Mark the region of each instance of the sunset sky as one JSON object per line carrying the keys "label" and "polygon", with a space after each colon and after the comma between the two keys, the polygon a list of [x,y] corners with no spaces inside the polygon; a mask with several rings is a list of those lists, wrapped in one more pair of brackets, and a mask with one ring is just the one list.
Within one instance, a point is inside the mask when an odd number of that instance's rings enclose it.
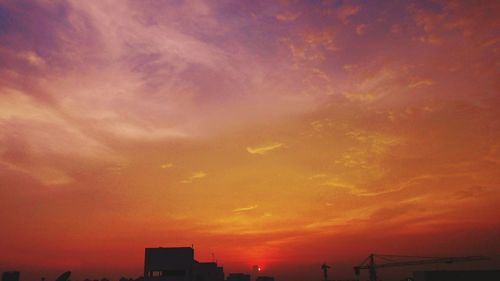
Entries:
{"label": "sunset sky", "polygon": [[0,270],[20,270],[22,281],[72,269],[76,279],[142,275],[144,247],[194,246],[197,260],[212,261],[212,253],[227,272],[248,271],[256,263],[283,281],[302,275],[321,279],[320,265],[325,262],[340,266],[336,277],[352,278],[351,266],[362,261],[370,252],[409,255],[496,255],[500,249],[500,1],[98,1],[0,0]]}

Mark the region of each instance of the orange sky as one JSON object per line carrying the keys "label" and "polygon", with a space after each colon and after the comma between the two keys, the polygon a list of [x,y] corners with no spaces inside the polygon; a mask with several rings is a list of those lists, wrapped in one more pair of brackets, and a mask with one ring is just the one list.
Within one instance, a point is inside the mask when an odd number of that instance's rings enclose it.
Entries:
{"label": "orange sky", "polygon": [[0,270],[20,269],[34,276],[72,269],[78,278],[142,274],[144,247],[194,245],[198,260],[211,260],[213,252],[228,272],[250,269],[253,264],[262,265],[267,272],[288,281],[301,274],[321,279],[320,263],[342,264],[338,277],[352,278],[350,267],[372,252],[411,255],[494,255],[500,251],[500,112],[499,79],[500,35],[499,1],[159,1],[0,1],[0,11]]}

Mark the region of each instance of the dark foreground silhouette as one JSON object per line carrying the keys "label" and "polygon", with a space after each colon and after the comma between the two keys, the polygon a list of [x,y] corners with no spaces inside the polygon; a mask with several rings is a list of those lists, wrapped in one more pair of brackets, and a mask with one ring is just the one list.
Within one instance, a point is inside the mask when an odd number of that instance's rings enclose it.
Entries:
{"label": "dark foreground silhouette", "polygon": [[[225,279],[224,268],[218,265],[216,261],[208,262],[199,262],[194,259],[194,249],[190,247],[171,247],[145,248],[144,275],[135,279],[122,277],[118,281],[275,281],[273,276],[259,276],[260,267],[254,266],[253,274],[241,273],[229,273]],[[354,267],[354,272],[357,280],[341,280],[345,281],[356,281],[367,280],[361,278],[362,271],[366,270],[368,281],[382,281],[377,274],[378,269],[398,267],[444,263],[448,264],[452,263],[489,260],[489,257],[479,256],[455,257],[420,257],[371,254],[360,264]],[[413,276],[403,280],[405,281],[500,281],[500,270],[466,270],[447,271],[441,270],[439,271],[413,271]],[[2,273],[2,281],[20,281],[20,271],[10,271]],[[328,279],[328,271],[331,267],[325,263],[321,267],[323,274],[323,281],[342,281]],[[72,272],[68,271],[60,275],[55,281],[69,281]],[[83,281],[99,281],[97,280],[86,279]],[[110,281],[103,277],[100,281]],[[46,281],[42,276],[41,280]]]}

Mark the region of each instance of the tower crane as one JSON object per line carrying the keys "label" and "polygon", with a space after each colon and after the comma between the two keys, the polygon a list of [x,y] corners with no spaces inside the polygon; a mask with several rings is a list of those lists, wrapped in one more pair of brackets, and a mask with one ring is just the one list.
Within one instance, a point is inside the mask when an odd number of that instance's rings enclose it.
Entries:
{"label": "tower crane", "polygon": [[[367,269],[369,273],[369,281],[378,281],[377,274],[377,270],[383,268],[418,265],[461,262],[489,260],[489,257],[481,256],[448,257],[432,257],[410,256],[388,255],[378,255],[372,253],[359,265],[353,268],[356,275],[358,281],[360,280],[360,273],[362,269]],[[382,263],[376,263],[376,258],[385,261]],[[400,260],[405,259],[407,260]]]}

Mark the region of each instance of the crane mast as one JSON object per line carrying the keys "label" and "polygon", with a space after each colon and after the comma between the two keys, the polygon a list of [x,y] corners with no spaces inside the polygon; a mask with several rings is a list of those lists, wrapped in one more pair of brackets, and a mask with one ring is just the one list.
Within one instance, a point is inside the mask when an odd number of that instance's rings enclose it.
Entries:
{"label": "crane mast", "polygon": [[[377,269],[383,268],[394,267],[407,266],[418,265],[461,262],[474,261],[489,260],[489,258],[484,256],[476,256],[454,257],[422,257],[390,255],[381,255],[371,254],[359,265],[354,267],[354,270],[358,281],[359,281],[361,270],[367,269],[369,273],[369,281],[378,281],[377,273]],[[385,261],[385,263],[376,263],[375,258],[377,258]],[[407,259],[410,258],[415,260],[398,261],[397,259],[401,259],[403,258]]]}

